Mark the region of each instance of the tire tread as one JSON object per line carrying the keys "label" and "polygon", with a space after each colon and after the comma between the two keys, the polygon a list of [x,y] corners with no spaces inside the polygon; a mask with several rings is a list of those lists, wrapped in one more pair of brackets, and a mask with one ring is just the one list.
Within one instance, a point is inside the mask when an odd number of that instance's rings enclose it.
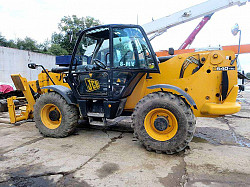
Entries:
{"label": "tire tread", "polygon": [[[180,96],[167,92],[155,92],[149,94],[140,100],[137,104],[132,115],[132,124],[131,126],[134,130],[134,137],[138,139],[144,146],[147,150],[154,151],[157,153],[161,153],[172,154],[177,153],[185,149],[188,144],[192,139],[195,131],[195,126],[196,120],[192,111],[189,105],[185,102],[183,100]],[[151,140],[152,138],[140,136],[140,130],[141,129],[136,126],[137,125],[139,120],[138,118],[142,115],[140,109],[145,108],[148,103],[156,99],[161,99],[166,100],[177,107],[181,110],[182,110],[186,117],[187,121],[187,134],[186,138],[173,149],[163,148],[163,150],[161,146],[161,149],[156,148],[155,144],[157,144],[157,142]]]}

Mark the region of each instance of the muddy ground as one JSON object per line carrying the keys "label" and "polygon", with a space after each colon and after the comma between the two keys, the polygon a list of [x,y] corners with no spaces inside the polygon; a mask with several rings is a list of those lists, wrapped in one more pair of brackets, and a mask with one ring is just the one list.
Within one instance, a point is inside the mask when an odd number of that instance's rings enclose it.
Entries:
{"label": "muddy ground", "polygon": [[205,118],[201,118],[197,119],[197,126],[195,136],[187,149],[179,154],[173,155],[156,154],[155,152],[149,152],[144,149],[137,140],[134,139],[130,127],[131,122],[129,118],[122,117],[111,122],[115,126],[108,128],[79,128],[75,134],[69,137],[60,139],[46,138],[40,135],[33,122],[27,122],[14,126],[8,123],[8,113],[0,113],[0,186],[151,186],[238,186],[250,186],[250,87],[248,87],[246,92],[240,94],[239,99],[242,103],[242,110],[237,114],[213,119]]}

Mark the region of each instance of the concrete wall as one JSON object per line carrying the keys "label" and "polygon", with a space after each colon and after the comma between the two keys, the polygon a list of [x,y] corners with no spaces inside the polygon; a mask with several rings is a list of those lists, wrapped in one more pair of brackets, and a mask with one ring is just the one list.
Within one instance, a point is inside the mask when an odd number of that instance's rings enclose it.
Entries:
{"label": "concrete wall", "polygon": [[37,80],[38,75],[41,71],[43,69],[39,68],[35,70],[32,70],[28,68],[27,64],[32,62],[38,64],[42,64],[46,69],[50,69],[55,66],[55,56],[38,53],[27,51],[15,49],[4,47],[0,47],[0,83],[5,83],[12,84],[12,81],[10,75],[13,74],[21,74],[21,76],[26,77],[28,81],[31,80]]}

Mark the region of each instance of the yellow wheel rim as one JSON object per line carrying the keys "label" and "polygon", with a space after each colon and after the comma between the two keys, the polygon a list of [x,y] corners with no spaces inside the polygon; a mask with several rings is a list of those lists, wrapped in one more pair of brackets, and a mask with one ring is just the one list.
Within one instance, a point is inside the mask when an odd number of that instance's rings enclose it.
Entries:
{"label": "yellow wheel rim", "polygon": [[[47,104],[42,108],[41,113],[41,119],[43,123],[47,128],[51,129],[55,129],[59,127],[61,123],[62,116],[60,111],[58,107],[56,105],[52,104]],[[50,117],[51,112],[55,112],[57,113],[57,119],[52,119],[51,115]],[[59,112],[56,112],[57,110]]]}
{"label": "yellow wheel rim", "polygon": [[165,141],[170,139],[174,137],[177,132],[178,128],[178,123],[176,118],[173,113],[166,109],[162,108],[156,108],[152,110],[146,115],[144,122],[144,126],[149,136],[156,140],[161,141]]}

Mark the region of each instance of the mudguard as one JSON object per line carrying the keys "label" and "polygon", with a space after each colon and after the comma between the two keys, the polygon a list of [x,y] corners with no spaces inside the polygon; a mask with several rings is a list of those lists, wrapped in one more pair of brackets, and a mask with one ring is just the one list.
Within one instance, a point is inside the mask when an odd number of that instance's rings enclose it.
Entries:
{"label": "mudguard", "polygon": [[162,88],[170,89],[174,90],[184,97],[185,97],[185,98],[189,103],[190,105],[194,107],[194,109],[197,109],[196,103],[195,102],[191,96],[187,93],[178,87],[172,85],[166,84],[156,84],[158,85],[149,86],[148,89],[158,89],[156,88],[164,89]]}
{"label": "mudguard", "polygon": [[73,94],[72,90],[64,86],[58,85],[52,85],[50,86],[46,86],[41,88],[41,89],[45,89],[52,90],[59,94],[65,99],[68,104],[77,104],[77,101]]}

